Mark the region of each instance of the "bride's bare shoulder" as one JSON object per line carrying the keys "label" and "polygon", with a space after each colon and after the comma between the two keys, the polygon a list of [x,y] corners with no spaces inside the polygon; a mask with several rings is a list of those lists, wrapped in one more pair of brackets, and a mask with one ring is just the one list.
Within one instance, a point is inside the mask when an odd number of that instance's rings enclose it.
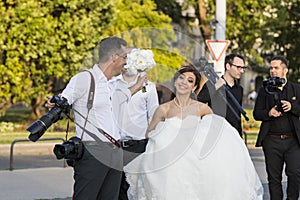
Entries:
{"label": "bride's bare shoulder", "polygon": [[170,106],[171,102],[169,101],[164,103],[163,103],[159,105],[158,109],[161,109],[166,110],[170,108]]}
{"label": "bride's bare shoulder", "polygon": [[212,110],[207,104],[197,101],[198,106],[200,113],[199,112],[200,116],[209,115],[207,114],[212,114],[213,112]]}
{"label": "bride's bare shoulder", "polygon": [[157,112],[162,113],[165,115],[166,115],[166,114],[170,108],[170,102],[165,102],[167,103],[164,103],[158,106],[160,107],[157,108]]}

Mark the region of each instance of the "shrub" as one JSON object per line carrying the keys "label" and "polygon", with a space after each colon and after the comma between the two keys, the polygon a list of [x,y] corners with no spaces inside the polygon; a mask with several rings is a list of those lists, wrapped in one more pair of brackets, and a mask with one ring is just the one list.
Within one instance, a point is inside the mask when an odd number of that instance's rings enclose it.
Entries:
{"label": "shrub", "polygon": [[0,122],[0,133],[3,133],[12,132],[19,128],[21,125],[10,122]]}

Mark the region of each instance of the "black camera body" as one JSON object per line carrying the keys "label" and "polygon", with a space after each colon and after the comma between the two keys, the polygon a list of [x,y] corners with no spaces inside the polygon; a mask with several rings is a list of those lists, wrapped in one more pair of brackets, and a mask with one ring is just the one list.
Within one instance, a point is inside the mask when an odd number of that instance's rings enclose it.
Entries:
{"label": "black camera body", "polygon": [[[30,132],[29,139],[34,142],[38,140],[52,124],[56,122],[61,119],[61,113],[69,114],[71,107],[68,103],[67,98],[57,96],[53,96],[50,102],[56,105],[48,112],[38,120],[31,124],[26,130]],[[75,160],[81,159],[83,152],[83,145],[81,141],[78,137],[72,137],[66,141],[61,144],[56,144],[53,151],[57,159],[67,159],[68,166],[73,166]]]}
{"label": "black camera body", "polygon": [[280,78],[280,77],[275,76],[273,77],[272,77],[269,79],[263,81],[263,85],[266,87],[271,87],[276,88],[280,87],[286,82],[284,78]]}
{"label": "black camera body", "polygon": [[[74,161],[78,160],[82,157],[83,153],[83,144],[80,138],[79,138],[75,136],[73,137],[72,137],[68,140],[64,142],[61,144],[56,144],[53,150],[54,153],[57,159],[67,159],[67,162],[69,166],[73,166],[74,164]],[[73,164],[71,164],[72,162]]]}
{"label": "black camera body", "polygon": [[29,139],[34,142],[38,140],[52,124],[56,122],[61,119],[61,114],[64,113],[69,113],[71,108],[66,98],[57,96],[53,96],[51,100],[50,101],[51,103],[55,103],[55,105],[52,109],[39,119],[31,124],[26,130],[30,132]]}
{"label": "black camera body", "polygon": [[280,77],[275,76],[263,81],[263,85],[266,92],[271,95],[274,95],[274,99],[277,107],[276,106],[277,111],[282,112],[284,112],[282,106],[281,101],[278,94],[281,91],[278,88],[285,84],[286,80],[284,78],[280,78]]}

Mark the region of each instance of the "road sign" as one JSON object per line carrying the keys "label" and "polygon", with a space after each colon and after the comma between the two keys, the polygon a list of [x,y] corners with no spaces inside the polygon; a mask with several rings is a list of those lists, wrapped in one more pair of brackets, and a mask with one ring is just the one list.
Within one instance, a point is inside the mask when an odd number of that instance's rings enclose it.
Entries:
{"label": "road sign", "polygon": [[229,46],[230,42],[229,40],[206,40],[206,43],[214,59],[214,60],[218,62],[224,52],[227,48]]}

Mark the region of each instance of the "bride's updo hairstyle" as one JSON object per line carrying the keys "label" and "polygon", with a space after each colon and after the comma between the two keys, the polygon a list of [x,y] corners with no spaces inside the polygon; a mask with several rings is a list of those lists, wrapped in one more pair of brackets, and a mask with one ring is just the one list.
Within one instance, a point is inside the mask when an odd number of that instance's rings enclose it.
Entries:
{"label": "bride's updo hairstyle", "polygon": [[[201,76],[199,72],[195,67],[188,65],[187,66],[183,66],[178,70],[175,72],[173,79],[173,83],[175,83],[175,82],[181,74],[188,72],[192,72],[195,76],[196,78],[195,82],[195,86],[197,86],[193,93],[191,94],[191,98],[196,99],[196,95],[195,92],[197,93],[200,87]],[[176,88],[174,88],[174,92],[176,92]]]}

